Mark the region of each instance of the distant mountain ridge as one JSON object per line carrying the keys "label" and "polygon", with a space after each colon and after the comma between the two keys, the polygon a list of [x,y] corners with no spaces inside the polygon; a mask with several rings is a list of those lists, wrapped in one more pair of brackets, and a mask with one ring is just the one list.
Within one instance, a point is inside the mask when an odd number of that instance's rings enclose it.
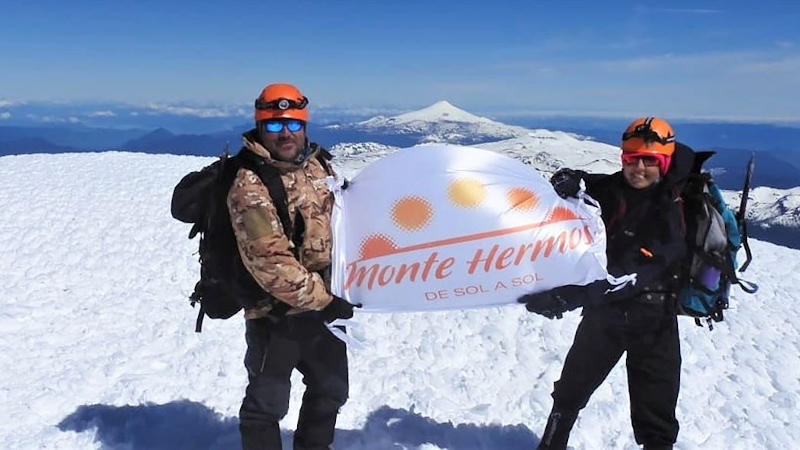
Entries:
{"label": "distant mountain ridge", "polygon": [[[312,122],[308,124],[308,137],[326,147],[349,142],[374,142],[393,147],[406,147],[425,142],[441,142],[474,145],[521,138],[533,132],[541,138],[552,132],[542,128],[550,128],[586,140],[580,134],[593,136],[594,140],[615,144],[622,126],[610,120],[596,119],[591,123],[568,117],[556,119],[532,121],[530,127],[511,125],[470,113],[444,100],[424,108],[392,116],[376,116],[369,119],[333,125],[325,125]],[[45,126],[0,126],[0,155],[19,153],[54,153],[116,149],[152,153],[188,154],[209,156],[218,155],[227,147],[233,152],[239,149],[242,133],[252,127],[252,123],[241,120],[241,124],[225,129],[194,134],[173,132],[163,126],[148,130],[130,129],[93,128],[79,124],[57,123]],[[710,142],[753,144],[757,154],[757,167],[753,181],[754,185],[787,188],[800,185],[800,161],[792,162],[792,151],[767,151],[766,147],[777,145],[793,145],[800,140],[800,129],[754,124],[692,124],[676,122],[681,137],[698,150],[713,148],[719,151],[707,164],[719,185],[725,189],[740,189],[744,167],[750,151],[704,145]],[[103,120],[122,120],[124,114],[120,110],[116,112]],[[213,124],[212,118],[197,118],[198,124]],[[770,138],[758,140],[759,130]],[[583,129],[596,130],[597,134],[582,132]]]}
{"label": "distant mountain ridge", "polygon": [[0,141],[0,156],[8,154],[48,153],[56,153],[75,152],[80,150],[71,147],[54,144],[48,140],[36,137],[23,137]]}
{"label": "distant mountain ridge", "polygon": [[[800,187],[785,190],[766,187],[757,187],[750,192],[747,208],[748,234],[754,237],[793,248],[800,249]],[[741,198],[741,192],[723,191],[723,195],[727,204],[731,206],[739,206]]]}
{"label": "distant mountain ridge", "polygon": [[55,124],[47,126],[0,126],[0,149],[8,148],[9,151],[0,151],[0,155],[9,154],[15,150],[8,144],[17,141],[29,141],[38,140],[39,144],[32,147],[24,147],[16,149],[18,153],[41,152],[51,153],[63,149],[62,151],[92,151],[116,149],[124,142],[147,133],[144,129],[125,129],[95,128],[78,125]]}
{"label": "distant mountain ridge", "polygon": [[800,168],[782,159],[777,158],[774,154],[766,151],[759,151],[753,152],[742,149],[714,148],[715,154],[704,164],[704,168],[712,173],[717,184],[725,189],[741,189],[744,178],[746,166],[751,154],[754,153],[756,166],[752,181],[755,186],[768,186],[773,188],[784,189],[792,188],[800,185]]}
{"label": "distant mountain ridge", "polygon": [[183,154],[213,156],[220,155],[227,147],[231,153],[239,150],[240,140],[235,132],[223,132],[212,134],[174,134],[168,130],[160,128],[140,137],[126,142],[121,147],[126,150],[137,151],[149,153],[160,153]]}
{"label": "distant mountain ridge", "polygon": [[331,131],[358,132],[368,135],[379,135],[389,139],[393,136],[400,136],[410,138],[416,143],[430,143],[435,142],[465,144],[473,144],[513,138],[526,134],[529,130],[522,127],[504,124],[484,117],[477,116],[457,107],[446,101],[439,101],[425,108],[391,117],[378,116],[361,122],[339,125],[330,125],[323,128]]}

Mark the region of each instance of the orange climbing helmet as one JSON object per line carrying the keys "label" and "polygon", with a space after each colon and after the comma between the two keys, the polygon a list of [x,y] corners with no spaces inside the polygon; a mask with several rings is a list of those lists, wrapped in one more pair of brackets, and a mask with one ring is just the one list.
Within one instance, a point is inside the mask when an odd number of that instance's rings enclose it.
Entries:
{"label": "orange climbing helmet", "polygon": [[671,156],[675,150],[675,134],[669,123],[663,119],[655,117],[642,117],[633,121],[627,128],[622,136],[621,148],[624,153],[635,153],[658,154],[666,156]]}
{"label": "orange climbing helmet", "polygon": [[285,83],[277,83],[266,86],[255,101],[255,111],[254,116],[256,121],[278,118],[296,119],[304,122],[308,122],[308,99],[302,94],[298,88],[293,85]]}

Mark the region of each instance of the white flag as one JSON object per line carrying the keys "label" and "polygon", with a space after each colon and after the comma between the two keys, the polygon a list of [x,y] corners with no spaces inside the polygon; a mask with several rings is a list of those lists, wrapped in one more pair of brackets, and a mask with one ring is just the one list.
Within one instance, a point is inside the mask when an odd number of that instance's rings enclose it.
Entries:
{"label": "white flag", "polygon": [[570,284],[584,285],[606,277],[605,232],[598,208],[578,199],[562,200],[537,171],[521,162],[494,152],[463,146],[436,144],[403,149],[364,168],[344,190],[337,189],[333,220],[334,238],[332,291],[345,299],[363,304],[364,311],[418,311],[468,308],[513,303],[521,295]]}

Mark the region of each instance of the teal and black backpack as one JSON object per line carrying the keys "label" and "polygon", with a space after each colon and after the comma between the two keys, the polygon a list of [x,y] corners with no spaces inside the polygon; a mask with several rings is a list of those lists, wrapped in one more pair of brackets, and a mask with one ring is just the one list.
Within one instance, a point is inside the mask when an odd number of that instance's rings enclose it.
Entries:
{"label": "teal and black backpack", "polygon": [[[729,307],[729,295],[731,286],[737,283],[745,293],[754,293],[759,288],[755,284],[739,279],[736,271],[743,272],[752,260],[747,238],[745,212],[754,163],[752,157],[749,163],[739,211],[735,213],[727,206],[720,191],[709,173],[700,171],[703,162],[712,156],[714,152],[698,152],[694,168],[681,194],[689,255],[683,267],[685,284],[679,295],[678,314],[694,317],[697,324],[702,325],[701,319],[705,319],[711,330],[714,322],[723,321],[723,311]],[[744,246],[747,259],[741,268],[737,268],[737,253]]]}

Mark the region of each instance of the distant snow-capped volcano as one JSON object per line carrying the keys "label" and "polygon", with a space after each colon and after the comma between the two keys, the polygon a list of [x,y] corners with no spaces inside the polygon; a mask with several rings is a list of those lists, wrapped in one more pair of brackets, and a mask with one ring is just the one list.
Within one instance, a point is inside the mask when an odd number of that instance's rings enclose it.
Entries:
{"label": "distant snow-capped volcano", "polygon": [[363,125],[383,125],[388,123],[395,124],[418,122],[439,122],[444,121],[468,123],[495,123],[502,126],[506,125],[495,122],[488,118],[477,116],[459,108],[446,101],[439,101],[423,109],[402,114],[387,118],[379,116],[360,123]]}
{"label": "distant snow-capped volcano", "polygon": [[440,101],[425,108],[391,117],[379,116],[360,122],[341,125],[333,125],[325,128],[331,129],[346,130],[385,136],[390,135],[414,136],[417,143],[443,142],[448,143],[470,144],[508,139],[525,135],[530,131],[522,127],[507,125],[487,118],[474,115],[455,106],[446,101]]}

